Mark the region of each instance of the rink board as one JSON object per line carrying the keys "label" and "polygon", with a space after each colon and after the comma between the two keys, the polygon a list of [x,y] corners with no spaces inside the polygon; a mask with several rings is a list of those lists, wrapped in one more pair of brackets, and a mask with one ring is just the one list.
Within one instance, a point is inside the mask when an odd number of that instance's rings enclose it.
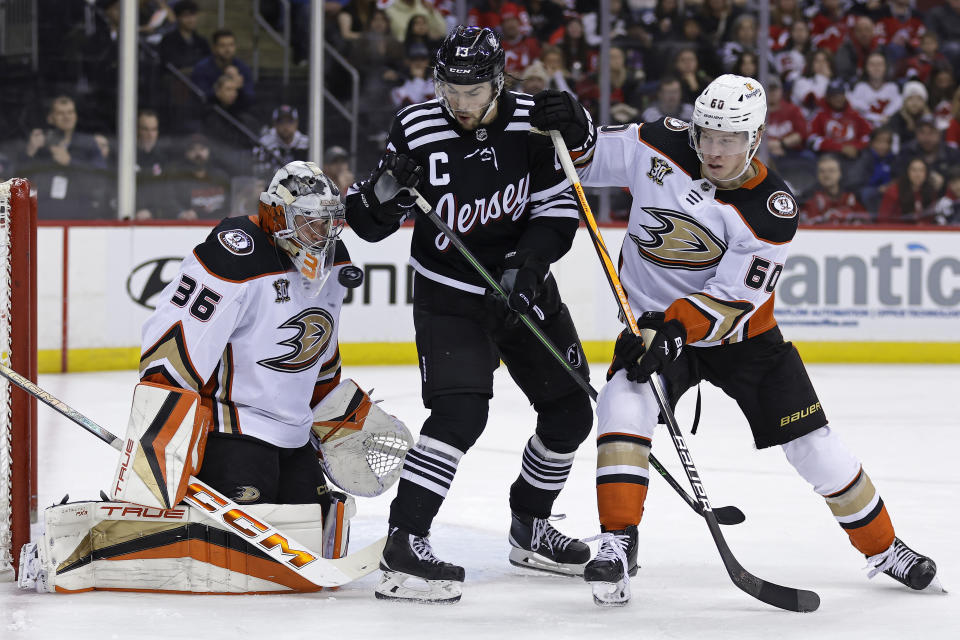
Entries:
{"label": "rink board", "polygon": [[[957,231],[803,230],[797,235],[777,286],[776,316],[787,337],[797,343],[808,362],[960,362],[960,259],[956,250]],[[39,230],[39,339],[41,372],[137,368],[141,325],[161,300],[162,287],[174,278],[180,261],[209,232],[207,227],[194,225],[136,226],[125,224],[63,225],[46,223]],[[350,293],[343,307],[341,337],[344,360],[356,364],[399,364],[416,362],[411,308],[413,271],[407,263],[412,228],[406,226],[377,245],[359,240],[349,229],[343,234],[354,263],[365,269],[365,283]],[[616,307],[586,232],[582,229],[571,251],[553,268],[590,360],[607,361],[619,328]],[[602,229],[608,248],[618,251],[625,233],[623,226]]]}

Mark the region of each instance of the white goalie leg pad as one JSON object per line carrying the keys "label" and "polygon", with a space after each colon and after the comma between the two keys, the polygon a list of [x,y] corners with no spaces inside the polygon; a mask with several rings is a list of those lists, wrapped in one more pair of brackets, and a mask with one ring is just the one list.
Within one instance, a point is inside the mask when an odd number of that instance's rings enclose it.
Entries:
{"label": "white goalie leg pad", "polygon": [[399,479],[405,454],[413,445],[412,435],[402,421],[382,410],[352,379],[346,379],[328,393],[315,408],[311,439],[318,451],[326,475],[336,486],[349,494],[370,497],[382,494]]}
{"label": "white goalie leg pad", "polygon": [[137,385],[134,392],[124,446],[121,453],[111,490],[111,499],[166,509],[176,506],[184,497],[190,476],[200,468],[210,420],[210,411],[202,406],[199,394],[190,390],[143,382]]}
{"label": "white goalie leg pad", "polygon": [[[316,591],[320,588],[277,561],[226,526],[212,523],[196,509],[183,505],[168,510],[120,502],[81,502],[53,506],[43,512],[43,533],[38,541],[23,547],[19,585],[42,592],[69,593],[94,590],[117,590],[228,594]],[[310,549],[323,550],[322,507],[318,504],[294,505],[257,504],[243,507],[249,516],[269,522]]]}

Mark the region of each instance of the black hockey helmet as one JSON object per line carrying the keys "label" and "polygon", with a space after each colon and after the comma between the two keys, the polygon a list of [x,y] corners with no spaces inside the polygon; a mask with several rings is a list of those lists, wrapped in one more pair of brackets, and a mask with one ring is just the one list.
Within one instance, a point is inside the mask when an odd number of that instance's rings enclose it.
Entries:
{"label": "black hockey helmet", "polygon": [[458,26],[455,31],[451,32],[443,41],[436,54],[435,75],[437,80],[453,84],[474,84],[486,81],[502,82],[505,63],[505,54],[498,35],[488,28]]}
{"label": "black hockey helmet", "polygon": [[458,93],[449,85],[474,85],[489,82],[491,89],[489,96],[483,99],[485,104],[475,105],[483,112],[480,121],[488,115],[495,104],[503,88],[504,77],[505,55],[498,35],[489,28],[459,26],[446,37],[437,51],[434,71],[436,92],[440,102],[452,117],[457,118],[457,112],[475,111],[472,105],[462,104],[458,108],[451,104],[452,98],[447,94]]}

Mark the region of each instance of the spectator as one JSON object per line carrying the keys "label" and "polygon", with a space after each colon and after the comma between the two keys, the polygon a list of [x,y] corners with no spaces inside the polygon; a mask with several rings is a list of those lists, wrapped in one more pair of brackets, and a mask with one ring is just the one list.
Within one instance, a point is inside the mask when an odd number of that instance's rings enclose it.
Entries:
{"label": "spectator", "polygon": [[337,186],[340,191],[341,201],[345,198],[348,189],[355,179],[354,175],[349,167],[349,153],[343,148],[338,146],[334,146],[327,149],[324,154],[324,158],[322,170]]}
{"label": "spectator", "polygon": [[91,130],[102,130],[115,131],[119,63],[118,50],[118,28],[120,17],[120,7],[119,0],[97,0],[94,16],[94,30],[86,38],[82,47],[82,81],[89,89],[89,95],[83,95],[86,103],[97,105],[95,110],[90,110],[87,119]]}
{"label": "spectator", "polygon": [[[738,73],[733,67],[744,52],[755,54],[758,35],[757,21],[756,17],[748,13],[743,13],[736,18],[731,28],[732,38],[721,45],[719,49],[719,53],[724,69],[732,73]],[[747,77],[757,77],[754,73]]]}
{"label": "spectator", "polygon": [[871,128],[868,122],[848,104],[843,81],[835,78],[827,87],[825,99],[825,105],[815,116],[810,126],[809,136],[810,146],[814,152],[829,152],[838,153],[842,156],[844,164],[852,162],[867,145]]}
{"label": "spectator", "polygon": [[827,50],[835,54],[847,35],[852,17],[848,17],[844,12],[842,0],[819,0],[820,10],[811,18],[811,35],[814,48]]}
{"label": "spectator", "polygon": [[150,44],[155,46],[159,44],[164,34],[171,30],[170,19],[173,13],[170,9],[165,0],[139,0],[138,18],[139,22],[139,32],[146,40]]}
{"label": "spectator", "polygon": [[414,43],[407,52],[406,60],[407,66],[407,77],[403,83],[391,91],[391,98],[395,108],[429,100],[435,96],[434,79],[429,67],[429,53],[423,43]]}
{"label": "spectator", "polygon": [[894,167],[896,163],[896,155],[892,152],[893,138],[893,132],[888,127],[881,127],[871,131],[869,145],[859,156],[848,172],[847,186],[859,195],[860,200],[869,211],[877,211],[882,197],[885,191],[894,178]]}
{"label": "spectator", "polygon": [[214,32],[211,37],[212,43],[212,55],[206,57],[197,62],[192,71],[191,79],[204,93],[208,100],[214,99],[216,93],[215,86],[218,80],[223,77],[230,77],[239,92],[238,98],[240,105],[245,106],[252,104],[254,97],[254,84],[251,70],[244,62],[236,58],[236,40],[234,34],[230,31],[223,28]]}
{"label": "spectator", "polygon": [[646,122],[658,121],[665,117],[672,117],[688,122],[692,119],[693,105],[682,101],[682,87],[679,79],[674,76],[667,75],[660,78],[658,85],[655,101],[643,111],[642,120]]}
{"label": "spectator", "polygon": [[731,69],[731,73],[742,76],[756,78],[760,76],[759,61],[758,56],[755,52],[744,50],[739,53],[736,58]]}
{"label": "spectator", "polygon": [[932,31],[928,31],[920,37],[920,44],[919,51],[914,55],[899,61],[897,76],[901,78],[914,79],[923,83],[927,82],[935,64],[950,66],[945,55],[939,51],[939,40],[937,34]]}
{"label": "spectator", "polygon": [[868,55],[878,49],[878,40],[873,20],[865,15],[855,17],[855,22],[850,34],[837,49],[835,57],[835,69],[838,76],[846,81],[851,82],[862,76],[865,63]]}
{"label": "spectator", "polygon": [[[405,69],[404,60],[404,46],[393,37],[385,11],[378,9],[372,15],[368,28],[359,39],[351,41],[348,50],[348,60],[361,73],[360,98],[360,115],[363,120],[363,126],[373,133],[383,132],[389,125],[395,110],[391,102],[383,98],[402,80],[401,76]],[[428,45],[413,39],[410,46],[416,43],[424,47]],[[417,16],[410,21],[411,26],[423,16]]]}
{"label": "spectator", "polygon": [[792,23],[789,32],[790,36],[784,48],[776,53],[774,59],[774,65],[777,72],[785,82],[791,85],[795,79],[803,73],[806,62],[812,51],[810,28],[803,20]]}
{"label": "spectator", "polygon": [[947,58],[954,69],[960,69],[960,0],[947,0],[943,4],[934,7],[927,12],[926,23],[927,29],[936,34],[940,45],[940,50]]}
{"label": "spectator", "polygon": [[897,62],[907,56],[909,52],[916,49],[919,45],[921,37],[926,31],[922,15],[911,7],[911,0],[890,0],[877,24],[878,35],[885,46],[886,52],[892,62]]}
{"label": "spectator", "polygon": [[542,49],[540,59],[548,76],[548,88],[564,91],[573,94],[572,90],[569,86],[567,81],[570,75],[569,71],[565,64],[563,51],[558,47],[554,45],[547,45]]}
{"label": "spectator", "polygon": [[731,39],[732,26],[741,12],[733,3],[732,0],[704,0],[697,15],[697,21],[701,24],[704,36],[714,49],[718,49],[723,42]]}
{"label": "spectator", "polygon": [[677,50],[671,67],[674,75],[681,81],[683,95],[682,102],[692,104],[709,83],[712,78],[700,68],[698,56],[695,48],[686,45]]}
{"label": "spectator", "polygon": [[521,29],[521,22],[520,15],[523,10],[513,3],[505,3],[502,8],[500,29],[502,33],[502,39],[501,44],[505,53],[505,72],[509,74],[520,75],[526,67],[540,56],[540,46],[535,38],[524,35]]}
{"label": "spectator", "polygon": [[[472,5],[468,13],[468,25],[490,28],[498,31],[501,24],[501,13],[504,6],[509,3],[509,0],[476,0],[470,3]],[[523,22],[527,27],[529,24],[529,16],[524,12]]]}
{"label": "spectator", "polygon": [[[429,27],[429,23],[424,15],[418,14],[411,17],[403,44],[404,48],[408,48],[415,42],[419,42],[426,46],[429,52],[433,55],[439,47],[441,40],[437,40],[430,37]],[[389,28],[389,21],[387,23]]]}
{"label": "spectator", "polygon": [[804,21],[800,0],[777,0],[771,3],[769,36],[770,51],[777,52],[787,48],[791,29],[796,23]]}
{"label": "spectator", "polygon": [[[376,0],[350,0],[337,15],[337,21],[341,37],[348,43],[353,40],[359,39],[364,32],[368,31],[374,15],[378,10]],[[404,33],[401,31],[401,38]]]}
{"label": "spectator", "polygon": [[945,225],[960,225],[960,167],[954,167],[948,175],[944,196],[938,200],[935,206],[935,215],[934,220],[936,224]]}
{"label": "spectator", "polygon": [[45,219],[90,219],[109,214],[107,190],[109,186],[105,176],[106,161],[94,137],[77,131],[77,114],[74,99],[61,94],[52,100],[47,116],[48,129],[32,129],[22,153],[18,154],[18,170],[31,180],[37,191],[39,215]]}
{"label": "spectator", "polygon": [[385,10],[389,18],[393,34],[398,41],[402,41],[406,34],[408,23],[413,15],[424,15],[428,21],[430,39],[441,40],[445,37],[447,30],[446,23],[442,15],[435,9],[423,0],[394,0]]}
{"label": "spectator", "polygon": [[811,195],[806,199],[801,214],[800,224],[815,225],[819,224],[842,225],[857,225],[871,222],[871,216],[852,192],[841,190],[842,169],[837,158],[830,154],[824,154],[817,160],[817,183]]}
{"label": "spectator", "polygon": [[826,94],[827,87],[835,76],[831,53],[823,49],[818,49],[811,52],[802,75],[796,78],[793,84],[791,94],[791,102],[801,108],[807,118],[811,118],[821,107]]}
{"label": "spectator", "polygon": [[657,0],[654,10],[646,9],[641,16],[641,20],[657,48],[662,51],[683,39],[683,13],[681,9],[679,0]]}
{"label": "spectator", "polygon": [[954,93],[952,101],[952,117],[948,124],[944,138],[946,143],[955,148],[960,148],[960,87]]}
{"label": "spectator", "polygon": [[918,119],[915,128],[915,139],[903,145],[898,155],[898,163],[895,169],[898,175],[905,171],[908,161],[914,157],[918,157],[923,160],[927,167],[930,181],[938,191],[943,186],[945,178],[951,168],[960,165],[960,150],[946,144],[943,139],[943,133],[937,126],[934,117],[927,115]]}
{"label": "spectator", "polygon": [[547,88],[549,80],[549,76],[543,64],[540,60],[536,60],[524,70],[522,77],[522,83],[520,90],[525,93],[535,95]]}
{"label": "spectator", "polygon": [[170,205],[170,197],[166,182],[168,167],[168,159],[166,151],[159,143],[159,120],[155,111],[145,109],[139,112],[137,122],[137,162],[136,166],[137,178],[136,207],[135,218],[139,220],[162,217],[163,211]]}
{"label": "spectator", "polygon": [[183,161],[177,169],[172,182],[172,192],[178,219],[190,220],[201,219],[218,219],[228,212],[228,196],[230,192],[230,179],[222,170],[211,166],[211,146],[203,134],[192,134],[183,155]]}
{"label": "spectator", "polygon": [[898,153],[900,148],[914,139],[916,122],[922,117],[931,113],[927,103],[928,94],[925,86],[917,81],[908,81],[902,88],[902,105],[899,111],[889,118],[888,125],[894,133],[893,152]]}
{"label": "spectator", "polygon": [[957,88],[957,82],[952,69],[948,66],[935,65],[930,79],[927,85],[929,93],[928,103],[940,129],[946,130],[952,117],[952,103],[954,94]]}
{"label": "spectator", "polygon": [[541,42],[547,42],[552,34],[563,25],[564,11],[561,4],[553,0],[527,0],[526,4],[531,28],[531,34]]}
{"label": "spectator", "polygon": [[[681,48],[692,48],[698,61],[698,65],[708,77],[712,78],[722,73],[722,67],[716,54],[716,49],[708,38],[701,23],[698,19],[698,13],[691,11],[686,14],[683,21],[683,41],[679,44],[679,48],[673,51],[672,55],[676,56]],[[650,70],[656,72],[655,68]]]}
{"label": "spectator", "polygon": [[766,93],[768,107],[766,124],[763,137],[771,162],[780,174],[791,186],[795,193],[802,193],[811,186],[815,177],[816,154],[806,148],[807,122],[801,110],[785,98],[781,81],[776,75],[767,80]]}
{"label": "spectator", "polygon": [[576,82],[585,74],[593,71],[596,66],[596,53],[587,42],[584,32],[583,24],[579,17],[575,17],[568,20],[559,36],[551,39],[551,43],[559,46],[569,67],[571,81]]}
{"label": "spectator", "polygon": [[902,102],[900,91],[896,84],[888,79],[888,70],[887,59],[881,52],[875,51],[869,55],[866,61],[864,78],[855,85],[849,96],[850,104],[874,127],[884,126],[890,117],[900,109]]}
{"label": "spectator", "polygon": [[[610,77],[611,83],[610,106],[611,123],[619,124],[637,121],[640,115],[641,97],[639,90],[640,83],[634,69],[626,67],[626,56],[622,48],[616,47],[610,47]],[[592,112],[595,120],[599,104],[600,90],[597,74],[592,74],[577,84],[576,91],[583,106]]]}
{"label": "spectator", "polygon": [[905,172],[886,189],[876,221],[881,224],[922,224],[935,221],[937,197],[937,190],[930,180],[927,166],[921,158],[913,158],[907,163]]}
{"label": "spectator", "polygon": [[198,4],[193,0],[181,0],[174,6],[173,11],[176,18],[176,28],[163,36],[159,48],[159,53],[163,61],[172,65],[186,74],[190,74],[194,65],[211,53],[208,41],[196,32],[198,17]]}
{"label": "spectator", "polygon": [[273,126],[260,137],[258,145],[254,150],[256,164],[255,171],[261,177],[271,176],[288,163],[299,160],[307,160],[309,152],[309,140],[307,136],[298,130],[299,116],[297,109],[288,105],[281,105],[272,112],[272,120]]}
{"label": "spectator", "polygon": [[[629,11],[622,0],[610,0],[610,21],[609,36],[611,41],[626,37],[630,26],[632,22]],[[587,42],[591,47],[599,47],[602,41],[600,15],[600,5],[596,3],[596,10],[582,14],[582,18],[584,31]]]}

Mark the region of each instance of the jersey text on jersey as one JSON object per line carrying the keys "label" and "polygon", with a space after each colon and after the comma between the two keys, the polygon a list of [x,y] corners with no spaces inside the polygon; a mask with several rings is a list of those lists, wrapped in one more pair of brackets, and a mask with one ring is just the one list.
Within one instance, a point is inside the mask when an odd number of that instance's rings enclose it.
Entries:
{"label": "jersey text on jersey", "polygon": [[[458,207],[455,195],[450,192],[445,193],[437,203],[436,210],[439,216],[452,228],[461,234],[467,234],[477,225],[486,226],[489,222],[507,218],[517,221],[524,212],[528,200],[529,178],[524,176],[515,184],[509,184],[501,191],[496,191],[487,198],[477,198],[473,203],[467,202]],[[436,236],[435,245],[438,250],[445,251],[449,248],[450,240],[442,231]]]}

